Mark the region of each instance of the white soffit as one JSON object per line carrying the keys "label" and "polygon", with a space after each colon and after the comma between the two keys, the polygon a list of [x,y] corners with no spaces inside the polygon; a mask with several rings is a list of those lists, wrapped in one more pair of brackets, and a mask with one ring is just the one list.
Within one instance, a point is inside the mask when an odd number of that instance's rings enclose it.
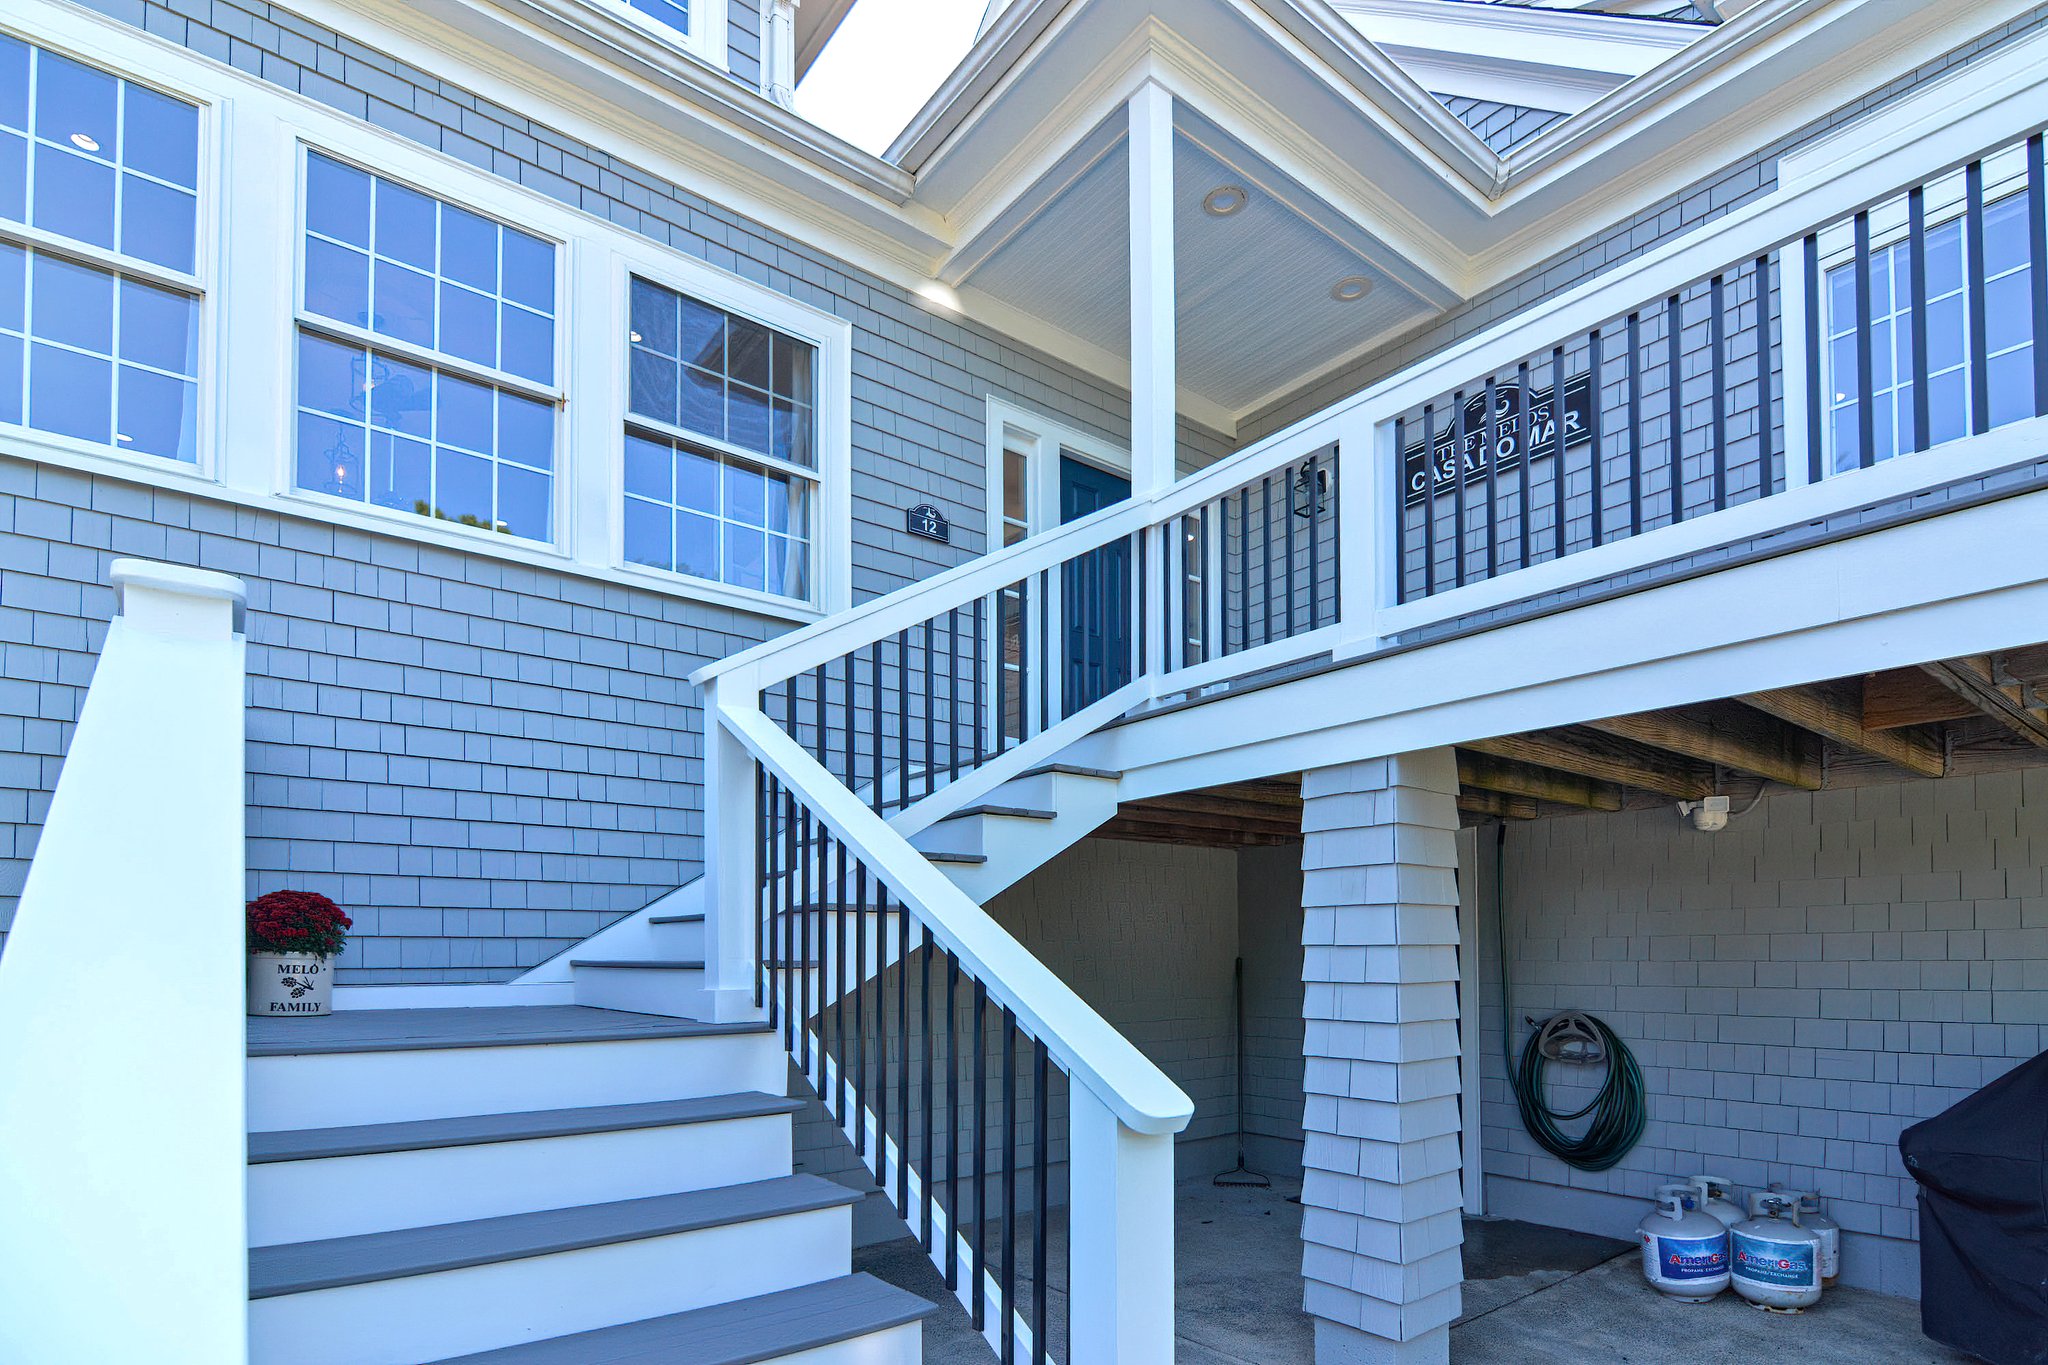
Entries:
{"label": "white soffit", "polygon": [[[1226,412],[1243,413],[1341,357],[1379,343],[1434,309],[1379,263],[1387,252],[1297,184],[1257,161],[1211,126],[1191,119],[1177,130],[1174,157],[1178,376],[1180,387]],[[965,275],[961,283],[1114,356],[1129,355],[1128,154],[1124,140],[1092,140],[1093,155],[1063,162],[1038,210]],[[1221,217],[1203,207],[1212,190],[1241,189],[1242,206]],[[1340,300],[1332,291],[1347,280],[1363,297]]]}

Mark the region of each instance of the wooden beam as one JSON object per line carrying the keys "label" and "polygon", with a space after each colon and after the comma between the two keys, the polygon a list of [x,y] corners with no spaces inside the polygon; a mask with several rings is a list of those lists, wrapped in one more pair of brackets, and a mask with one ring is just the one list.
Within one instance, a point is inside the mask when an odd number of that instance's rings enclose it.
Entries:
{"label": "wooden beam", "polygon": [[1574,727],[1473,742],[1465,747],[1499,757],[1656,792],[1679,799],[1695,800],[1714,793],[1714,775],[1707,765],[1680,758],[1649,747]]}
{"label": "wooden beam", "polygon": [[1716,764],[1804,790],[1819,790],[1823,784],[1821,746],[1816,736],[1743,707],[1708,706],[1696,708],[1643,713],[1587,722],[1588,729],[1710,764]]}
{"label": "wooden beam", "polygon": [[2037,746],[2048,749],[2048,718],[2024,705],[2019,687],[2002,687],[1996,682],[1992,662],[1988,657],[1954,659],[1921,665],[1929,675],[1986,714]]}
{"label": "wooden beam", "polygon": [[1150,825],[1113,819],[1094,831],[1090,837],[1130,842],[1140,842],[1195,847],[1225,848],[1248,847],[1278,847],[1301,844],[1299,833],[1289,836],[1249,833],[1226,833],[1191,831],[1179,827]]}
{"label": "wooden beam", "polygon": [[1865,729],[1880,731],[1963,719],[1977,715],[1977,709],[1917,666],[1874,673],[1862,680],[1862,721]]}
{"label": "wooden beam", "polygon": [[1116,818],[1127,823],[1217,832],[1247,832],[1301,838],[1299,819],[1249,818],[1240,816],[1154,808],[1147,805],[1129,805],[1120,807]]}
{"label": "wooden beam", "polygon": [[1890,763],[1922,777],[1941,777],[1945,770],[1944,748],[1938,736],[1922,729],[1871,731],[1863,725],[1860,692],[1852,686],[1848,689],[1833,685],[1785,688],[1744,695],[1737,700],[1789,724],[1804,728],[1836,743]]}
{"label": "wooden beam", "polygon": [[2005,673],[2018,680],[2032,684],[2048,683],[2048,644],[2041,644],[2001,652],[1998,657],[1998,664]]}
{"label": "wooden beam", "polygon": [[1458,808],[1463,814],[1518,820],[1534,820],[1539,815],[1537,801],[1532,797],[1510,795],[1488,791],[1467,791],[1458,796]]}
{"label": "wooden beam", "polygon": [[1511,796],[1518,796],[1603,811],[1619,811],[1623,804],[1623,790],[1617,785],[1551,769],[1528,765],[1460,749],[1456,757],[1461,786]]}

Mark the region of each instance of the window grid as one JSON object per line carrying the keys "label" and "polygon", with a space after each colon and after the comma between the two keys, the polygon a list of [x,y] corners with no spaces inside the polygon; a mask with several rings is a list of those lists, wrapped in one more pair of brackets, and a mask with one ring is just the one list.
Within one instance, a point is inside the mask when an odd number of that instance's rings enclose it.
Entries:
{"label": "window grid", "polygon": [[636,415],[724,445],[804,468],[815,467],[815,347],[761,323],[636,276],[631,282],[630,410]]}
{"label": "window grid", "polygon": [[15,39],[0,37],[0,422],[127,453],[197,464],[197,333],[202,292],[192,280],[197,264],[198,108],[105,71]]}
{"label": "window grid", "polygon": [[[308,149],[302,216],[303,272],[298,330],[297,479],[299,488],[355,503],[548,543],[554,538],[556,249],[551,242]],[[481,299],[492,310],[488,347],[477,344],[481,329],[451,330],[450,316]],[[384,312],[383,275],[413,278],[410,313]],[[514,355],[507,338],[521,325],[536,328]],[[518,279],[507,264],[515,251],[526,258]]]}
{"label": "window grid", "polygon": [[[2011,192],[1985,203],[1987,361],[1991,427],[2031,414],[2031,371],[2014,357],[2029,357],[2033,348],[2026,294],[2031,275],[2025,195]],[[1968,435],[1975,412],[1968,376],[1969,293],[1962,219],[1958,210],[1925,227],[1930,432],[1922,445],[1933,446]],[[1873,461],[1892,459],[1914,445],[1912,352],[1911,241],[1905,238],[1871,250]],[[1857,392],[1856,334],[1857,272],[1853,259],[1827,269],[1827,345],[1829,430],[1832,473],[1858,467],[1860,399]],[[2019,296],[2017,306],[1998,307],[2001,285]]]}
{"label": "window grid", "polygon": [[626,436],[624,534],[626,559],[632,563],[773,595],[807,600],[812,596],[811,521],[818,496],[817,479],[806,474],[766,468],[646,428],[628,429]]}

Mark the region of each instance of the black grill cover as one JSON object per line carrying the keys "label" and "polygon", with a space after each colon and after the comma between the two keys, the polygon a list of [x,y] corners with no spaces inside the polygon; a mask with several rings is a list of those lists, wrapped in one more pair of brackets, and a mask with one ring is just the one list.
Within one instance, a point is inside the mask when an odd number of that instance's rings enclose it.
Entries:
{"label": "black grill cover", "polygon": [[1906,1167],[1919,1184],[1923,1331],[1935,1341],[1975,1354],[1993,1365],[2048,1365],[2048,1053],[2044,1053],[1936,1116],[1904,1130],[1898,1142]]}

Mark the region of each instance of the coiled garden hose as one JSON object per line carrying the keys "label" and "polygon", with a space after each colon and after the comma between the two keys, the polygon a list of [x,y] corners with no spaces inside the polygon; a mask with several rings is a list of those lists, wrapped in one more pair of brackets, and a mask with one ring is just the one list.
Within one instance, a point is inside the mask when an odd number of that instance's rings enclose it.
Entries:
{"label": "coiled garden hose", "polygon": [[[1525,1129],[1547,1151],[1574,1168],[1595,1173],[1613,1167],[1640,1141],[1646,1124],[1646,1090],[1640,1067],[1629,1048],[1604,1022],[1587,1015],[1604,1051],[1607,1074],[1598,1092],[1581,1108],[1563,1113],[1548,1106],[1545,1073],[1549,1061],[1540,1049],[1541,1029],[1532,1031],[1522,1047],[1519,1064],[1512,1053],[1508,981],[1510,973],[1506,930],[1505,849],[1506,824],[1496,826],[1495,909],[1500,961],[1503,1060]],[[1561,1126],[1591,1116],[1585,1131],[1574,1138]]]}

